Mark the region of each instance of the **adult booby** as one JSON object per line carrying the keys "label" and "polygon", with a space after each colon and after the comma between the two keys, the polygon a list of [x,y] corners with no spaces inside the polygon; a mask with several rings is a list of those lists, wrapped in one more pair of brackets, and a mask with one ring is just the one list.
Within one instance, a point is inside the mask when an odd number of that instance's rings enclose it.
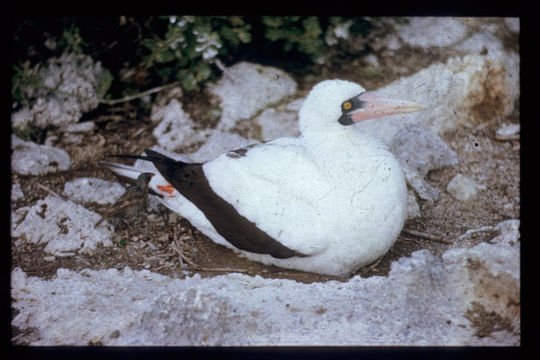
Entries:
{"label": "adult booby", "polygon": [[[285,137],[227,152],[206,163],[188,163],[177,161],[151,150],[145,150],[147,156],[127,156],[151,161],[156,169],[149,187],[161,195],[163,204],[186,219],[214,242],[230,248],[251,260],[270,265],[322,274],[341,276],[349,274],[381,257],[393,245],[406,220],[406,184],[398,162],[382,143],[351,125],[364,119],[422,110],[421,106],[412,102],[380,98],[367,92],[358,84],[341,80],[327,80],[316,85],[308,95],[299,112],[300,137]],[[102,162],[119,175],[135,178],[143,171],[131,166]]]}

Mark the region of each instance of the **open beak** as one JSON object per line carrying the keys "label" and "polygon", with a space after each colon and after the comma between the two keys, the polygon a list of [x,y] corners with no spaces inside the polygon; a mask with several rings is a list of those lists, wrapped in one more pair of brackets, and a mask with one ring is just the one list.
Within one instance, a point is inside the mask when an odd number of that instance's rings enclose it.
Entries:
{"label": "open beak", "polygon": [[384,116],[407,113],[424,110],[424,107],[416,103],[408,101],[385,98],[368,93],[363,93],[351,100],[355,106],[350,111],[343,115],[349,118],[351,122],[357,122],[373,118]]}

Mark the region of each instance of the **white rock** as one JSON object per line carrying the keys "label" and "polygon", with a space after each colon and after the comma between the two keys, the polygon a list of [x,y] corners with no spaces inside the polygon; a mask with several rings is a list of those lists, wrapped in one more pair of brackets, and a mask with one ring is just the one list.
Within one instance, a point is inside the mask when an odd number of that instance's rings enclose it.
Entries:
{"label": "white rock", "polygon": [[512,219],[511,220],[507,220],[500,223],[493,228],[501,233],[497,236],[490,241],[492,243],[511,246],[515,246],[517,242],[520,238],[520,221]]}
{"label": "white rock", "polygon": [[269,140],[285,136],[293,136],[298,134],[298,116],[296,113],[277,111],[272,108],[270,108],[263,111],[255,120],[261,128],[261,135],[264,140]]}
{"label": "white rock", "polygon": [[[125,188],[118,183],[95,178],[79,178],[65,183],[63,194],[67,196],[74,202],[94,202],[100,204],[112,204],[125,192]],[[162,205],[158,200],[156,196],[150,195],[149,196],[147,212],[151,212],[159,210]]]}
{"label": "white rock", "polygon": [[177,150],[185,146],[189,146],[205,140],[208,135],[208,131],[195,128],[195,124],[188,115],[182,108],[182,104],[177,99],[172,99],[164,107],[157,109],[153,109],[152,121],[156,121],[160,123],[154,128],[153,134],[160,146],[171,151]]}
{"label": "white rock", "polygon": [[74,144],[78,144],[82,143],[84,136],[84,134],[76,133],[69,133],[64,136],[64,141],[68,143]]}
{"label": "white rock", "polygon": [[13,171],[22,175],[39,175],[66,170],[70,167],[71,163],[70,157],[68,153],[62,149],[44,145],[38,145],[32,142],[26,142],[12,135],[12,146],[13,152],[11,156],[11,166]]}
{"label": "white rock", "polygon": [[251,118],[270,104],[275,103],[283,99],[284,97],[292,95],[296,92],[297,84],[291,76],[279,69],[246,62],[240,62],[227,69],[224,75],[216,85],[209,84],[209,91],[220,99],[221,103],[222,113],[218,129],[223,130],[229,130],[233,128],[238,120]]}
{"label": "white rock", "polygon": [[454,49],[458,50],[463,51],[469,54],[475,54],[479,55],[483,53],[498,53],[504,51],[504,47],[500,40],[494,35],[488,32],[477,32],[455,46],[454,45]]}
{"label": "white rock", "polygon": [[[474,302],[481,304],[485,309],[487,313],[495,312],[497,316],[507,321],[516,331],[519,327],[520,321],[520,267],[519,220],[507,220],[494,227],[502,233],[487,243],[482,243],[470,249],[464,249],[460,248],[447,251],[443,256],[443,260],[448,264],[449,276],[447,280],[454,286],[462,288],[462,298],[470,304]],[[494,335],[504,337],[502,334]]]}
{"label": "white rock", "polygon": [[[409,114],[397,115],[386,118],[384,122],[411,122],[438,133],[461,126],[473,127],[477,124],[509,115],[514,111],[514,105],[519,96],[519,56],[513,53],[497,57],[478,55],[469,55],[449,59],[446,64],[435,64],[410,76],[401,78],[388,85],[373,92],[383,96],[413,101],[426,106],[426,110]],[[378,118],[364,122],[379,121]]]}
{"label": "white rock", "polygon": [[32,123],[34,118],[32,112],[29,108],[25,107],[18,111],[11,114],[11,124],[13,128],[18,129],[22,129],[26,128],[26,126]]}
{"label": "white rock", "polygon": [[422,199],[432,202],[438,198],[438,193],[436,189],[427,183],[424,179],[429,171],[447,166],[454,166],[458,164],[458,156],[438,135],[431,131],[416,126],[408,125],[404,125],[394,137],[389,147],[390,149],[398,159],[408,182]]}
{"label": "white rock", "polygon": [[29,207],[22,207],[12,213],[11,236],[16,237],[23,237],[28,243],[47,244],[44,249],[48,253],[59,256],[73,255],[77,253],[92,253],[98,244],[105,246],[112,246],[112,242],[108,239],[112,232],[103,226],[94,230],[94,224],[100,219],[100,215],[70,201],[65,201],[54,196],[50,196]]}
{"label": "white rock", "polygon": [[72,200],[78,202],[95,202],[99,204],[107,204],[114,203],[125,191],[124,187],[118,183],[95,178],[82,177],[65,183],[63,193]]}
{"label": "white rock", "polygon": [[384,38],[383,42],[385,45],[386,49],[390,51],[394,51],[400,49],[403,45],[399,37],[393,34],[391,34]]}
{"label": "white rock", "polygon": [[411,17],[408,24],[398,25],[395,26],[398,35],[404,43],[410,46],[417,46],[426,48],[433,47],[447,47],[452,45],[463,39],[467,33],[467,28],[463,23],[462,18],[442,17]]}
{"label": "white rock", "polygon": [[378,59],[376,55],[372,54],[370,54],[368,55],[363,57],[363,60],[368,64],[372,66],[376,69],[378,69],[380,68],[380,64]]}
{"label": "white rock", "polygon": [[75,133],[92,131],[95,127],[95,123],[91,121],[85,121],[87,122],[69,124],[63,127],[62,126],[62,131],[67,132]]}
{"label": "white rock", "polygon": [[298,113],[300,110],[305,100],[305,98],[299,98],[292,100],[288,105],[287,103],[286,110],[288,111]]}
{"label": "white rock", "polygon": [[[208,131],[209,136],[203,145],[199,149],[192,153],[178,153],[166,150],[161,147],[156,145],[151,147],[150,149],[161,153],[176,160],[186,162],[205,162],[213,159],[225,152],[235,149],[241,148],[256,142],[256,141],[245,138],[235,133],[227,132],[223,132],[219,130],[212,129]],[[155,171],[155,168],[150,161],[137,160],[134,165],[136,167],[142,170],[150,171]],[[174,212],[170,214],[173,216]]]}
{"label": "white rock", "polygon": [[59,137],[58,135],[54,134],[48,134],[43,144],[47,146],[54,147],[55,143],[58,141]]}
{"label": "white rock", "polygon": [[407,195],[407,219],[411,219],[416,218],[421,216],[421,213],[420,208],[416,200],[416,198],[413,192],[409,189],[408,188]]}
{"label": "white rock", "polygon": [[100,62],[94,62],[88,55],[64,54],[58,58],[52,58],[48,60],[46,66],[42,66],[36,78],[46,87],[32,86],[23,87],[23,91],[28,98],[36,100],[24,107],[19,111],[12,114],[12,125],[17,128],[22,129],[29,125],[44,128],[48,126],[63,126],[77,122],[83,114],[97,107],[100,87],[107,72],[102,66]]}
{"label": "white rock", "polygon": [[12,183],[11,194],[11,202],[16,201],[24,197],[24,194],[21,187],[19,183]]}
{"label": "white rock", "polygon": [[503,123],[500,128],[496,131],[496,135],[503,137],[508,137],[517,135],[520,131],[520,124],[515,124]]}
{"label": "white rock", "polygon": [[463,201],[468,201],[476,198],[478,192],[479,186],[472,180],[466,177],[461,174],[457,174],[448,184],[446,189],[448,193],[458,200]]}
{"label": "white rock", "polygon": [[205,162],[213,159],[225,152],[243,147],[255,143],[255,141],[247,139],[237,134],[228,132],[224,132],[217,130],[212,130],[206,142],[196,151],[186,155],[195,162]]}
{"label": "white rock", "polygon": [[389,149],[399,161],[408,184],[413,188],[421,199],[432,202],[438,199],[438,191],[424,180],[429,171],[447,166],[455,166],[458,162],[458,156],[438,135],[431,131],[405,122],[394,122],[389,119],[385,119],[385,121],[375,121],[367,120],[355,125],[361,130],[368,133],[382,141]]}
{"label": "white rock", "polygon": [[[174,279],[145,270],[84,270],[80,273],[60,268],[56,277],[48,281],[27,275],[18,267],[11,274],[12,306],[18,311],[11,324],[21,330],[12,341],[38,345],[87,345],[89,341],[99,341],[107,346],[154,345],[201,346],[373,345],[458,346],[485,345],[520,345],[519,293],[519,243],[516,230],[506,232],[514,241],[483,243],[470,249],[459,248],[446,251],[441,260],[425,250],[416,251],[410,256],[394,262],[388,276],[364,278],[356,276],[345,282],[332,281],[307,284],[281,279],[264,279],[235,273],[206,278],[197,275],[182,280]],[[485,313],[486,321],[492,321],[481,333],[474,320]],[[514,229],[517,225],[512,222],[501,227]]]}

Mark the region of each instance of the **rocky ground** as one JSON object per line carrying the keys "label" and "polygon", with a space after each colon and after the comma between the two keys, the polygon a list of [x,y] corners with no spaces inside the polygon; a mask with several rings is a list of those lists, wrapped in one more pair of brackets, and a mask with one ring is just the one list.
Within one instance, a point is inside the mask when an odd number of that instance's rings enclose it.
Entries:
{"label": "rocky ground", "polygon": [[[449,252],[477,251],[482,244],[498,246],[495,238],[518,236],[493,253],[509,261],[508,267],[497,268],[504,278],[497,277],[491,260],[466,254],[467,274],[462,274],[472,285],[467,304],[448,317],[454,324],[439,337],[421,337],[430,331],[429,322],[411,321],[406,331],[418,331],[415,337],[385,335],[378,339],[362,337],[348,339],[347,344],[448,344],[519,345],[519,287],[519,246],[520,190],[519,91],[519,64],[511,60],[518,50],[519,22],[502,19],[421,20],[393,27],[387,35],[372,40],[372,53],[367,56],[339,58],[321,65],[311,65],[297,74],[255,66],[264,77],[279,79],[282,95],[264,106],[247,111],[244,117],[234,118],[240,111],[225,101],[219,89],[226,88],[226,78],[235,76],[233,65],[216,86],[197,94],[182,94],[180,90],[160,92],[150,115],[142,115],[129,103],[101,107],[84,116],[79,128],[68,130],[64,127],[48,130],[43,149],[14,139],[12,167],[12,252],[13,342],[21,344],[85,344],[93,342],[108,344],[149,344],[174,343],[173,337],[138,336],[128,330],[131,325],[119,325],[117,336],[73,335],[63,339],[60,335],[47,333],[47,321],[31,314],[48,308],[27,305],[29,292],[36,299],[45,299],[30,283],[34,281],[51,281],[50,288],[55,288],[54,282],[84,276],[95,279],[100,270],[118,269],[122,276],[136,276],[123,270],[127,267],[134,272],[146,270],[155,281],[165,281],[155,273],[173,279],[218,281],[232,273],[241,273],[259,281],[295,280],[286,286],[329,286],[333,289],[350,286],[370,287],[361,281],[388,279],[408,287],[406,280],[393,280],[400,265],[404,274],[414,273],[415,259],[423,258],[419,263],[457,274]],[[93,230],[93,225],[110,203],[122,193],[122,188],[111,189],[118,179],[97,163],[110,154],[139,154],[152,146],[197,157],[209,157],[228,145],[237,146],[294,131],[296,102],[300,101],[314,84],[327,78],[340,78],[360,82],[365,89],[399,93],[403,81],[409,84],[409,99],[431,106],[436,115],[420,115],[408,122],[438,135],[449,148],[443,149],[428,142],[421,154],[457,155],[457,163],[427,159],[428,170],[409,170],[412,203],[405,229],[431,234],[432,240],[403,233],[390,251],[376,264],[360,269],[354,278],[344,279],[281,269],[247,261],[226,248],[215,244],[182,218],[151,199],[148,213],[123,225]],[[63,168],[63,154],[51,155],[46,166],[54,168],[35,175],[28,162],[34,151],[45,153],[52,148],[64,150],[69,159]],[[294,337],[280,336],[268,329],[268,336],[245,344],[310,344],[309,335]],[[217,338],[200,335],[177,344],[236,344],[226,336]],[[81,178],[109,180],[100,194],[96,184],[74,185]],[[437,77],[445,71],[455,75],[447,85]],[[332,311],[330,306],[314,309],[317,316]],[[342,321],[326,314],[327,327]],[[431,257],[445,260],[439,265],[429,265]],[[442,30],[423,37],[426,28]],[[222,116],[207,116],[220,107]],[[182,133],[190,135],[180,140],[171,135]],[[234,307],[225,294],[222,303]],[[273,119],[279,122],[277,129],[269,125]],[[429,91],[421,90],[420,84],[428,84]],[[251,309],[251,315],[256,317],[260,309]],[[503,293],[490,294],[492,287]],[[515,254],[517,258],[506,257],[500,254]],[[293,317],[298,313],[290,310],[286,313]],[[56,227],[47,228],[45,224],[55,223]],[[249,71],[242,71],[243,77],[249,77]],[[481,70],[474,70],[478,59]],[[391,148],[396,140],[387,139]],[[65,207],[65,213],[53,209]],[[68,316],[68,309],[58,319]]]}

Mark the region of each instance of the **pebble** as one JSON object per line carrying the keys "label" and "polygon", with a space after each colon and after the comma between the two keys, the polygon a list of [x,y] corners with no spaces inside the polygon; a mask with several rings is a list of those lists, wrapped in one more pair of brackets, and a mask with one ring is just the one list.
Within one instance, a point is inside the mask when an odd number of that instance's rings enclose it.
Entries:
{"label": "pebble", "polygon": [[468,178],[461,174],[458,174],[448,183],[447,187],[447,191],[451,196],[460,201],[468,201],[474,199],[477,195],[479,187],[474,181]]}
{"label": "pebble", "polygon": [[71,123],[66,125],[61,129],[65,132],[75,133],[92,131],[95,127],[95,126],[94,122],[90,121],[85,121],[87,122],[77,123]]}
{"label": "pebble", "polygon": [[520,124],[511,124],[505,123],[501,125],[501,127],[496,131],[496,135],[499,137],[511,137],[517,135],[520,131]]}
{"label": "pebble", "polygon": [[[17,138],[17,141],[12,141],[13,152],[11,158],[11,167],[14,172],[23,175],[41,175],[66,170],[71,166],[71,162],[69,154],[65,151],[59,148],[43,145],[38,145],[34,143],[23,141]],[[13,135],[12,139],[17,137]]]}
{"label": "pebble", "polygon": [[24,197],[24,194],[21,187],[19,183],[14,183],[12,184],[11,195],[11,201],[15,201]]}

